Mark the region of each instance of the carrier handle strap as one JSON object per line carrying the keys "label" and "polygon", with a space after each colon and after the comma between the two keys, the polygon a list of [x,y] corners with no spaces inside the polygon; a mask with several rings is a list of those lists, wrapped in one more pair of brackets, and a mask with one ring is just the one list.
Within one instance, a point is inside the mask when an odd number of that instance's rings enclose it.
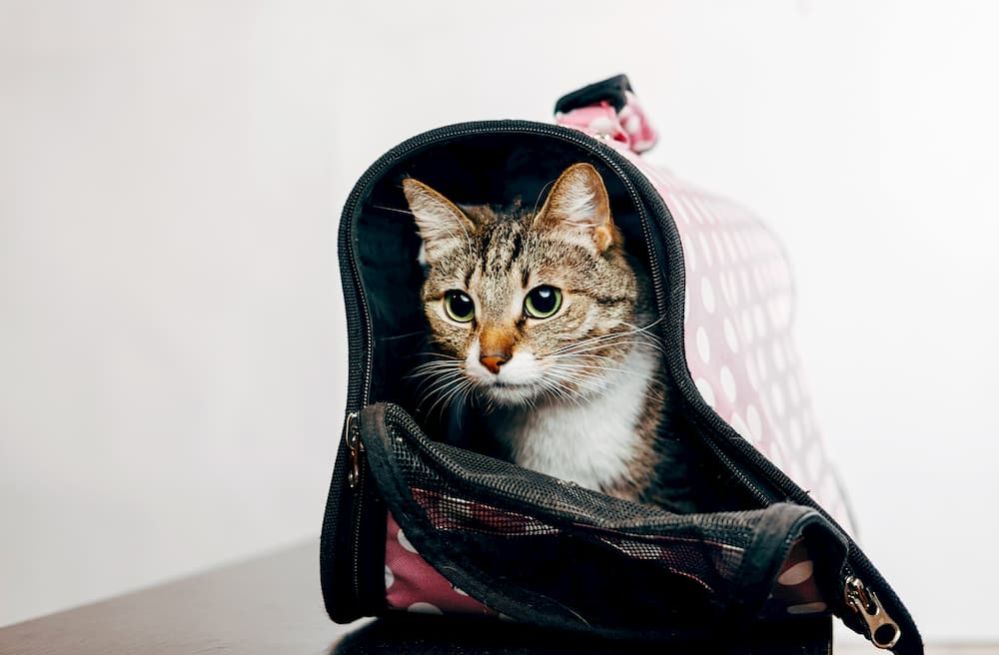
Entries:
{"label": "carrier handle strap", "polygon": [[652,149],[657,141],[659,135],[648,119],[636,97],[627,76],[622,74],[582,87],[559,98],[555,106],[555,122],[560,125],[579,129],[597,138],[619,142],[636,154],[640,154]]}

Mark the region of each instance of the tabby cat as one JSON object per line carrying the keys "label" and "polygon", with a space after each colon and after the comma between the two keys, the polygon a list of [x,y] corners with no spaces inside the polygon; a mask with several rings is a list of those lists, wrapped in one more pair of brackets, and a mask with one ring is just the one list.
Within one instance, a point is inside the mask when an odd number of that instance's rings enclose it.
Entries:
{"label": "tabby cat", "polygon": [[661,344],[653,330],[656,319],[648,276],[625,250],[622,235],[611,216],[608,192],[598,171],[590,164],[578,163],[565,170],[554,184],[539,212],[516,207],[500,211],[487,205],[459,207],[430,187],[412,178],[403,180],[403,190],[423,243],[419,258],[426,271],[422,299],[436,358],[416,369],[427,395],[444,404],[471,402],[501,453],[515,464],[615,496],[682,509],[676,488],[666,488],[659,472],[670,468],[677,480],[676,441],[663,437],[666,398]]}

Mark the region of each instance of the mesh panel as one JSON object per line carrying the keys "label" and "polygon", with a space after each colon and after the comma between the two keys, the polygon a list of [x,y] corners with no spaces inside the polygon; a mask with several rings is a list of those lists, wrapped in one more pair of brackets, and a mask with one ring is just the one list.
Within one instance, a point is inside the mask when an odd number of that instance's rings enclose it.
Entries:
{"label": "mesh panel", "polygon": [[503,510],[466,499],[444,494],[429,489],[411,488],[414,499],[421,505],[432,525],[438,530],[472,531],[499,536],[526,536],[552,534],[557,534],[559,529],[526,515]]}
{"label": "mesh panel", "polygon": [[507,506],[522,506],[533,516],[543,515],[557,521],[569,521],[607,529],[631,531],[644,534],[688,532],[695,536],[710,539],[713,532],[724,536],[727,543],[734,539],[744,541],[750,537],[760,514],[756,511],[685,515],[674,514],[654,506],[625,501],[467,450],[421,439],[407,438],[398,427],[391,426],[393,454],[400,467],[407,485],[412,489],[434,490],[454,499],[479,499],[488,504],[499,498],[508,502]]}
{"label": "mesh panel", "polygon": [[669,513],[655,507],[626,502],[461,449],[405,437],[402,433],[392,433],[392,451],[405,483],[450,556],[461,561],[457,566],[476,579],[493,578],[522,592],[531,592],[576,620],[589,625],[632,626],[675,622],[687,625],[721,615],[720,599],[730,592],[731,581],[740,564],[755,522],[753,512],[724,515],[682,516]]}
{"label": "mesh panel", "polygon": [[[480,454],[427,439],[408,415],[394,408],[376,418],[378,438],[370,442],[369,456],[390,466],[372,466],[382,477],[379,484],[392,490],[389,508],[420,554],[437,571],[491,610],[525,622],[632,632],[698,632],[733,618],[732,611],[754,613],[765,603],[792,541],[802,533],[796,521],[809,510],[785,504],[764,510],[681,515],[653,506],[620,500]],[[790,601],[799,610],[825,610],[825,605],[796,593],[786,598],[770,598],[774,616]],[[809,562],[783,578],[792,584]]]}
{"label": "mesh panel", "polygon": [[444,531],[469,532],[505,538],[565,535],[572,532],[591,533],[598,541],[628,558],[653,564],[694,581],[708,591],[717,592],[709,581],[731,578],[741,561],[743,549],[726,544],[660,535],[649,535],[639,539],[625,534],[581,526],[568,530],[564,530],[530,516],[427,489],[412,488],[414,499],[423,509],[434,528]]}

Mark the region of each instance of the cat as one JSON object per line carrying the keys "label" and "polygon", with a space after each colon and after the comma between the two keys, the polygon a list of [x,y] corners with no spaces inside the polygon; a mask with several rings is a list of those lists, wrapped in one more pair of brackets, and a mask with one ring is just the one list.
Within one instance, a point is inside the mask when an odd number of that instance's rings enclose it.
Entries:
{"label": "cat", "polygon": [[674,475],[683,466],[674,441],[664,437],[667,398],[662,347],[654,330],[657,320],[648,273],[625,250],[623,237],[611,215],[608,191],[598,170],[586,162],[569,166],[555,181],[541,209],[533,213],[518,206],[502,211],[488,205],[459,207],[425,184],[412,178],[403,179],[403,191],[422,242],[419,259],[426,273],[420,294],[437,358],[415,370],[439,402],[465,402],[471,396],[498,451],[515,464],[619,498],[683,510],[682,491],[664,483],[658,472],[669,468]]}

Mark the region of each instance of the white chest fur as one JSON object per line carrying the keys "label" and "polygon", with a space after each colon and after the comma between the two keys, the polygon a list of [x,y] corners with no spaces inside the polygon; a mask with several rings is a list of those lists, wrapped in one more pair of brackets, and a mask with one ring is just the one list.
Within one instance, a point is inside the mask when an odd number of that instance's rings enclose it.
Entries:
{"label": "white chest fur", "polygon": [[597,490],[606,489],[626,478],[641,444],[641,436],[635,430],[656,368],[658,354],[648,348],[638,347],[633,350],[617,370],[607,373],[603,390],[580,403],[559,402],[532,409],[522,409],[497,416],[496,435],[510,445],[515,463],[523,467],[576,483],[587,488]]}

